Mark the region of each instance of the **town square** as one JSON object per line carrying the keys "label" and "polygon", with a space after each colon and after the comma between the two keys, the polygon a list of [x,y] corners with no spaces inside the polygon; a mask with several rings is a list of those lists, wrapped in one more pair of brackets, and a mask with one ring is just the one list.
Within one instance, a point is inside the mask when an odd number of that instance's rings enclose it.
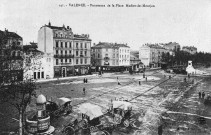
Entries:
{"label": "town square", "polygon": [[144,1],[133,0],[130,2],[125,0],[121,1],[94,1],[54,0],[10,1],[3,0],[0,6],[0,48],[0,135],[7,135],[211,135],[211,129],[211,51],[210,47],[211,41],[211,18],[210,14],[211,4],[209,0],[200,3],[199,0],[187,1],[183,2],[182,0],[171,2],[164,0],[159,2],[154,0]]}

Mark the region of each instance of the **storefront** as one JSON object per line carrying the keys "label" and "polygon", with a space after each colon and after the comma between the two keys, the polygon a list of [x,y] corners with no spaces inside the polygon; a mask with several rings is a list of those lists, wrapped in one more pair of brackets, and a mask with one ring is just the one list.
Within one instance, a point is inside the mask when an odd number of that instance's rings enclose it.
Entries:
{"label": "storefront", "polygon": [[84,75],[91,74],[91,66],[89,65],[82,65],[78,66],[74,66],[75,71],[75,75]]}
{"label": "storefront", "polygon": [[64,77],[73,76],[74,74],[74,66],[60,66],[56,67],[55,65],[54,70],[54,75],[55,79],[57,77]]}

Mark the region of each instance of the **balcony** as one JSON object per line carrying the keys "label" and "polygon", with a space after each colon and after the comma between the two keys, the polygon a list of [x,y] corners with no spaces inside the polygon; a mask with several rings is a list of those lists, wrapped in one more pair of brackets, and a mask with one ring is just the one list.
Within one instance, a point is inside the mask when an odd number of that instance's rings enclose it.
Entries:
{"label": "balcony", "polygon": [[104,57],[104,60],[109,60],[111,58],[107,57]]}
{"label": "balcony", "polygon": [[54,58],[74,58],[74,55],[60,55],[56,54],[58,55],[54,55]]}
{"label": "balcony", "polygon": [[71,61],[70,63],[59,63],[63,66],[71,66],[72,65]]}
{"label": "balcony", "polygon": [[84,55],[80,55],[80,57],[84,57]]}

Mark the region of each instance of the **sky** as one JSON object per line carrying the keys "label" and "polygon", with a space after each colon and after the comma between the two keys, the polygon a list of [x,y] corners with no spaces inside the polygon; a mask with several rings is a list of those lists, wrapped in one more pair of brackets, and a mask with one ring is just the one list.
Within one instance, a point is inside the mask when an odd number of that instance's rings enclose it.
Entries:
{"label": "sky", "polygon": [[[23,43],[27,44],[32,41],[37,42],[38,31],[42,26],[51,22],[51,25],[56,26],[70,26],[72,29],[74,34],[89,34],[92,41],[92,43],[104,42],[125,43],[130,46],[132,50],[138,50],[140,46],[146,43],[160,43],[177,42],[182,46],[194,46],[198,48],[198,51],[211,52],[211,0],[1,0],[0,7],[0,30],[4,30],[6,28],[10,31],[16,32],[23,37]],[[125,7],[125,4],[140,4],[153,5],[156,7]],[[84,3],[87,7],[74,7],[68,6],[62,7],[58,5],[67,5],[70,4],[79,4]],[[124,7],[107,7],[107,5],[114,5],[119,4],[124,6]],[[90,4],[95,5],[105,5],[106,7],[91,7]]]}

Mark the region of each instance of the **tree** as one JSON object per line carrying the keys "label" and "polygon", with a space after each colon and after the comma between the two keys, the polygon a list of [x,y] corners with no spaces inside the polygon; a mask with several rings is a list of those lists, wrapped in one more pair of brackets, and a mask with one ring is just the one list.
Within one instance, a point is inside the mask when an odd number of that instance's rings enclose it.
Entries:
{"label": "tree", "polygon": [[26,110],[26,108],[31,101],[32,97],[36,95],[35,88],[36,90],[36,85],[34,81],[30,79],[22,79],[24,78],[23,74],[27,71],[30,64],[23,64],[24,59],[23,50],[22,52],[23,46],[21,45],[22,39],[20,36],[15,33],[6,31],[5,29],[5,32],[0,31],[0,79],[0,94],[1,98],[0,102],[4,104],[5,103],[7,103],[11,105],[16,108],[19,114],[19,135],[23,135],[23,126],[24,122],[23,118]]}

